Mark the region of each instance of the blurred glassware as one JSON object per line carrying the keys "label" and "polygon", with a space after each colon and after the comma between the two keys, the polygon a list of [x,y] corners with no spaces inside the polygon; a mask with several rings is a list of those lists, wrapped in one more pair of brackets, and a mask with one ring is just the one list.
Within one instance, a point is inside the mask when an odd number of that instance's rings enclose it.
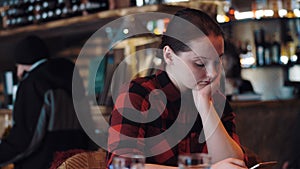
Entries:
{"label": "blurred glassware", "polygon": [[210,169],[211,165],[211,156],[209,154],[201,153],[191,153],[193,154],[189,154],[179,155],[178,160],[178,168],[181,169],[190,169],[194,168],[201,169]]}
{"label": "blurred glassware", "polygon": [[142,155],[133,155],[128,157],[124,157],[118,156],[120,157],[114,157],[112,165],[112,169],[144,169],[145,161],[145,157]]}

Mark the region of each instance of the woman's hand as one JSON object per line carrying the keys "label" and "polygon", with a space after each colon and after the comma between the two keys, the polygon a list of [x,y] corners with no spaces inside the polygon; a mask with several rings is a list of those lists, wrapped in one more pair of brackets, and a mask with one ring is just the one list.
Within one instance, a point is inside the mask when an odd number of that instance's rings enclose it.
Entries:
{"label": "woman's hand", "polygon": [[[218,73],[217,76],[210,80],[212,81],[207,85],[203,87],[202,85],[202,87],[198,86],[197,87],[193,89],[193,94],[197,93],[197,98],[198,96],[201,97],[211,99],[212,95],[218,91],[220,91],[220,87],[221,79],[222,74],[220,73]],[[195,100],[195,96],[194,94],[194,98]]]}
{"label": "woman's hand", "polygon": [[219,73],[213,80],[211,83],[202,88],[196,88],[192,90],[193,98],[195,104],[198,111],[201,113],[201,110],[203,110],[206,112],[208,112],[210,107],[212,104],[212,98],[213,94],[220,90],[220,84],[221,74]]}
{"label": "woman's hand", "polygon": [[233,158],[229,158],[225,159],[216,163],[211,166],[211,169],[247,169],[247,167],[244,161],[239,159]]}

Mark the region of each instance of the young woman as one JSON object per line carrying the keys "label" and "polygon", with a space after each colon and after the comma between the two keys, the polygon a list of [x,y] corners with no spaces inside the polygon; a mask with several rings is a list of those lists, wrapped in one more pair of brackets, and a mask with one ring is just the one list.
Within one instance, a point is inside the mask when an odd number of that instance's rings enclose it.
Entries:
{"label": "young woman", "polygon": [[124,156],[132,154],[142,154],[146,156],[146,168],[151,168],[155,169],[164,168],[177,168],[177,159],[179,154],[200,152],[209,153],[212,157],[213,169],[224,169],[246,168],[244,160],[245,156],[239,144],[238,138],[235,132],[234,114],[224,96],[220,91],[220,81],[222,73],[222,67],[221,60],[224,50],[224,40],[222,31],[216,22],[206,14],[198,10],[192,9],[184,9],[177,12],[169,24],[167,30],[162,39],[161,47],[165,64],[165,70],[160,70],[154,75],[147,77],[135,79],[130,83],[129,88],[121,91],[115,103],[114,109],[111,115],[108,142],[108,147],[107,166],[111,165],[113,157],[118,156]]}

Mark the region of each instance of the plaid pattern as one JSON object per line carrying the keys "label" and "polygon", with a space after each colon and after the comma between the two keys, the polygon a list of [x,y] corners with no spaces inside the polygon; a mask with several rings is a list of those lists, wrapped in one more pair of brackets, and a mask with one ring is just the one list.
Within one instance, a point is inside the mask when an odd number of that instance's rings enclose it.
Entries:
{"label": "plaid pattern", "polygon": [[[167,72],[160,71],[154,75],[133,80],[129,86],[129,90],[124,88],[122,89],[117,99],[113,110],[111,114],[108,141],[107,165],[110,165],[115,154],[123,155],[134,154],[149,154],[153,153],[154,155],[146,159],[147,163],[168,165],[171,166],[177,166],[177,158],[179,154],[200,152],[207,153],[207,148],[205,142],[200,144],[198,140],[202,129],[202,125],[201,118],[194,106],[189,105],[180,107],[182,101],[187,97],[191,97],[191,95],[186,96],[181,94],[168,77]],[[221,120],[230,136],[239,144],[239,140],[236,134],[234,120],[235,116],[227,100]],[[176,125],[175,132],[167,138],[167,134],[161,137],[162,139],[156,142],[152,142],[142,139],[161,135],[174,124],[176,120],[179,121]],[[172,136],[176,137],[182,134],[186,136],[175,145],[171,148]],[[160,92],[156,89],[162,91],[166,97],[167,103],[165,104]],[[158,155],[154,153],[163,148],[168,150]],[[129,119],[136,116],[141,122],[135,122]],[[192,128],[185,129],[188,122],[192,122]],[[220,95],[218,98],[225,99],[225,97]],[[140,139],[131,139],[127,137],[140,138]],[[156,119],[151,121],[146,121],[150,119]],[[197,117],[195,122],[195,117]]]}

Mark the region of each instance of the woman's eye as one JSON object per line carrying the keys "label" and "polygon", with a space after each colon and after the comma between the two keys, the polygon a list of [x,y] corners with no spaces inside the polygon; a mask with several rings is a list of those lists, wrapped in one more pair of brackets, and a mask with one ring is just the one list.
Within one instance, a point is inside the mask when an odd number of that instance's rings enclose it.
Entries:
{"label": "woman's eye", "polygon": [[196,63],[194,64],[198,67],[204,67],[205,65],[201,63]]}

